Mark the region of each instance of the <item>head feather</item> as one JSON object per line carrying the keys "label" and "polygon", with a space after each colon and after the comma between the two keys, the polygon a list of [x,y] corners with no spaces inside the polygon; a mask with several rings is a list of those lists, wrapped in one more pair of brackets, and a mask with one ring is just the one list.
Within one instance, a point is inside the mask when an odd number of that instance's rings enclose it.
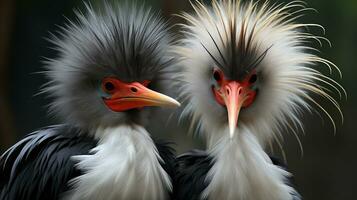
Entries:
{"label": "head feather", "polygon": [[184,69],[181,75],[181,97],[187,100],[187,105],[184,113],[190,116],[193,122],[199,125],[206,134],[209,146],[216,142],[227,125],[226,110],[216,103],[210,90],[212,67],[220,67],[230,79],[240,79],[253,69],[257,70],[261,79],[259,93],[255,102],[250,108],[243,109],[238,126],[249,128],[264,145],[276,139],[280,145],[282,138],[281,131],[292,129],[295,135],[295,129],[302,129],[300,118],[302,109],[312,110],[316,109],[325,114],[330,120],[335,130],[335,122],[329,113],[312,96],[316,94],[328,100],[337,110],[339,114],[343,117],[339,104],[334,98],[336,91],[340,96],[346,93],[342,86],[334,80],[315,68],[320,64],[324,64],[329,68],[331,73],[334,70],[341,74],[337,66],[325,59],[315,55],[315,48],[309,46],[311,40],[316,40],[320,42],[321,37],[312,35],[305,31],[305,27],[323,27],[315,24],[304,24],[296,21],[302,12],[309,10],[302,1],[295,1],[287,4],[271,5],[268,1],[255,3],[251,1],[245,2],[238,0],[214,0],[211,5],[205,5],[198,1],[192,4],[195,13],[184,13],[180,16],[188,22],[182,25],[184,36],[176,50]]}
{"label": "head feather", "polygon": [[54,45],[58,53],[57,57],[46,61],[46,72],[49,82],[43,91],[54,99],[50,106],[51,111],[69,123],[88,128],[120,123],[130,120],[127,113],[115,113],[106,108],[102,101],[100,87],[101,80],[105,77],[112,76],[126,82],[149,80],[154,84],[167,76],[167,68],[174,60],[167,52],[172,43],[172,38],[168,31],[167,25],[159,15],[144,6],[126,3],[105,3],[96,10],[90,5],[85,3],[85,12],[76,11],[77,20],[73,21],[68,21],[57,34],[53,34],[50,40]]}

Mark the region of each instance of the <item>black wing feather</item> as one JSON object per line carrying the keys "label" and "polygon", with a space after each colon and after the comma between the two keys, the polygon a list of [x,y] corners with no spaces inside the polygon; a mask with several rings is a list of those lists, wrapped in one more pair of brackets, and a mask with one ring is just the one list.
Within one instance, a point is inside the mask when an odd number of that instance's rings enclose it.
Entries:
{"label": "black wing feather", "polygon": [[171,142],[164,141],[160,140],[156,140],[155,143],[157,149],[162,160],[160,163],[162,167],[172,179],[176,171],[175,170],[175,161],[176,157],[174,148],[172,148],[173,143]]}
{"label": "black wing feather", "polygon": [[205,180],[207,174],[211,168],[213,163],[212,162],[212,157],[208,155],[205,151],[199,150],[193,150],[181,155],[176,158],[176,174],[174,180],[174,197],[178,200],[196,200],[201,199],[201,194],[208,184]]}
{"label": "black wing feather", "polygon": [[[173,180],[176,173],[175,165],[176,161],[175,151],[171,146],[173,143],[165,141],[160,140],[156,140],[155,143],[157,149],[162,160],[160,163],[162,167],[170,177],[172,181]],[[174,199],[173,194],[174,193],[170,193],[170,199]],[[173,183],[174,187],[176,186]]]}
{"label": "black wing feather", "polygon": [[70,156],[79,155],[84,155],[89,154],[90,149],[96,146],[97,141],[85,134],[80,134],[79,130],[65,125],[57,125],[30,134],[16,144],[4,153],[0,158],[0,200],[37,200],[58,199],[62,193],[70,189],[67,183],[69,180],[82,174],[83,173],[74,167],[75,163]]}

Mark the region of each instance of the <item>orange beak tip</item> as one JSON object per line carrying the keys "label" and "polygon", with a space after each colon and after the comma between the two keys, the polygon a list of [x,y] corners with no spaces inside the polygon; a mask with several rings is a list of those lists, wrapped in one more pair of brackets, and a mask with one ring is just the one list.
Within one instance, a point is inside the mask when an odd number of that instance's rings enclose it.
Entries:
{"label": "orange beak tip", "polygon": [[175,100],[174,99],[173,106],[174,107],[180,107],[181,105],[181,103]]}
{"label": "orange beak tip", "polygon": [[173,108],[181,106],[181,104],[176,100],[168,96],[158,93],[155,93],[158,94],[154,96],[152,100],[156,101],[157,102],[152,105],[159,106],[173,107]]}
{"label": "orange beak tip", "polygon": [[235,128],[233,128],[235,127],[231,128],[231,125],[230,127],[229,130],[230,128],[229,133],[230,138],[231,140],[234,136]]}

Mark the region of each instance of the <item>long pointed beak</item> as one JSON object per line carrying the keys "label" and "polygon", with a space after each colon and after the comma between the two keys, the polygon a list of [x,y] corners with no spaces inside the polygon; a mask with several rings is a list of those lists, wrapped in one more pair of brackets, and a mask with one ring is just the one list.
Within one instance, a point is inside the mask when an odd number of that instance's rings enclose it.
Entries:
{"label": "long pointed beak", "polygon": [[152,90],[137,82],[132,83],[121,83],[121,89],[114,93],[112,95],[110,99],[105,99],[105,104],[111,109],[118,112],[136,108],[140,108],[148,106],[159,106],[172,107],[176,107],[180,106],[180,103],[174,99],[170,97]]}
{"label": "long pointed beak", "polygon": [[235,81],[231,81],[224,86],[224,91],[222,91],[223,95],[222,96],[226,106],[228,114],[229,133],[231,140],[234,136],[235,130],[236,130],[237,124],[238,119],[241,108],[245,100],[245,96],[244,93],[243,88],[239,83]]}

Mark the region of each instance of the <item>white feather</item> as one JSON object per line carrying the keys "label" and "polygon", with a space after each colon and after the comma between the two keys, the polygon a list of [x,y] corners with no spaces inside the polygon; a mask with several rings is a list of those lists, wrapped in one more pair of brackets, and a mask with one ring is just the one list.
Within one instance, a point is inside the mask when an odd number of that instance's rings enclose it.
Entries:
{"label": "white feather", "polygon": [[[270,6],[268,1],[260,4],[249,1],[245,3],[239,0],[212,1],[212,6],[205,5],[198,1],[193,4],[194,14],[181,14],[187,23],[182,25],[184,37],[180,41],[175,51],[179,56],[184,69],[180,77],[181,98],[187,102],[183,114],[188,115],[207,140],[207,147],[214,157],[216,161],[209,175],[211,182],[203,195],[213,199],[240,199],[244,200],[257,199],[291,199],[292,188],[284,184],[284,178],[288,173],[273,165],[264,151],[265,147],[275,141],[282,147],[283,131],[291,129],[295,135],[295,129],[302,128],[300,117],[302,109],[312,110],[314,105],[329,118],[335,129],[335,123],[329,113],[312,98],[310,94],[317,94],[329,101],[343,117],[340,107],[330,91],[336,91],[340,95],[346,93],[342,86],[316,69],[317,64],[325,64],[332,73],[333,68],[340,74],[340,70],[331,62],[313,54],[315,49],[306,45],[312,40],[319,40],[324,38],[304,32],[304,27],[322,27],[315,24],[302,24],[295,21],[298,16],[293,15],[307,10],[303,2],[297,1],[284,5],[276,5]],[[213,96],[211,87],[213,83],[212,72],[214,67],[226,68],[233,67],[223,63],[233,55],[230,48],[235,48],[239,52],[240,34],[247,34],[243,39],[247,43],[251,35],[250,48],[256,48],[256,55],[261,55],[268,49],[267,53],[262,61],[255,67],[261,79],[257,96],[254,102],[250,107],[242,109],[239,117],[236,138],[232,141],[228,141],[228,134],[226,130],[228,126],[226,109],[217,103]]]}
{"label": "white feather", "polygon": [[143,200],[141,199],[155,200],[166,199],[168,194],[172,187],[169,177],[160,164],[161,159],[155,146],[147,131],[140,126],[134,125],[131,126],[125,125],[113,128],[98,129],[96,135],[100,138],[99,145],[92,150],[93,155],[82,155],[72,157],[78,162],[77,167],[85,172],[84,174],[71,181],[74,189],[64,198],[67,200],[113,200],[124,199]]}
{"label": "white feather", "polygon": [[[301,109],[313,109],[310,104],[317,104],[310,96],[311,92],[320,95],[332,103],[343,118],[339,104],[331,95],[328,88],[332,89],[341,95],[346,93],[342,86],[332,79],[315,69],[318,64],[326,64],[332,71],[332,66],[340,73],[339,69],[331,62],[317,56],[308,51],[312,47],[306,46],[312,36],[315,40],[316,37],[304,32],[301,27],[310,26],[318,26],[313,24],[300,24],[291,19],[290,9],[304,6],[299,1],[283,6],[269,7],[267,2],[260,7],[251,2],[245,4],[238,0],[213,1],[212,7],[197,3],[194,7],[197,15],[183,14],[188,23],[183,25],[185,36],[180,42],[181,45],[176,48],[176,52],[181,58],[181,64],[184,68],[181,78],[181,98],[188,102],[184,113],[191,116],[194,122],[201,125],[204,130],[208,130],[226,125],[226,121],[217,118],[225,117],[213,98],[211,90],[211,81],[208,76],[215,64],[203,46],[204,45],[216,58],[220,57],[216,44],[221,52],[225,51],[227,45],[230,41],[229,25],[234,22],[237,28],[235,35],[239,37],[241,30],[242,24],[246,24],[245,29],[248,34],[254,28],[252,46],[256,46],[259,55],[269,48],[268,53],[257,68],[264,80],[259,89],[259,95],[253,105],[248,109],[243,109],[239,121],[252,129],[252,133],[256,135],[261,144],[265,144],[279,137],[281,131],[291,123],[302,125],[297,115],[301,114]],[[334,127],[336,123],[322,106],[316,105],[317,109],[327,115]],[[206,135],[208,140],[217,136]]]}
{"label": "white feather", "polygon": [[234,138],[231,140],[228,134],[228,129],[218,131],[226,133],[210,152],[215,161],[207,176],[208,186],[202,194],[203,199],[207,198],[211,200],[219,199],[232,200],[265,200],[269,199],[276,200],[292,200],[293,198],[292,194],[297,195],[297,192],[291,187],[285,184],[286,178],[291,175],[286,171],[275,165],[271,161],[268,155],[265,153],[254,134],[250,133],[248,129],[241,128],[242,133],[236,133]]}

